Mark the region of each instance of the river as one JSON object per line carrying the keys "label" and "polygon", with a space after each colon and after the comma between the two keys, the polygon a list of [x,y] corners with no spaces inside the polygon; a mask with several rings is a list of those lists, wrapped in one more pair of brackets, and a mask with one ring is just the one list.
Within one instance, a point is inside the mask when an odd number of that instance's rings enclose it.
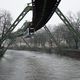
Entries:
{"label": "river", "polygon": [[12,50],[8,50],[4,56],[0,61],[0,80],[80,80],[80,62],[79,60],[71,59],[72,58],[58,56],[54,54],[49,55],[49,54],[39,52],[29,51],[20,51]]}

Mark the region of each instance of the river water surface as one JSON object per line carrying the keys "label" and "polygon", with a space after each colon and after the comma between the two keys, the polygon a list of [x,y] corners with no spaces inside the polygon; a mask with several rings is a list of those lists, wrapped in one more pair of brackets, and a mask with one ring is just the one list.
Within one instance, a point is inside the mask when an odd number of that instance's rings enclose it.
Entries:
{"label": "river water surface", "polygon": [[54,54],[51,54],[51,55],[43,53],[31,51],[22,51],[8,50],[4,56],[5,57],[1,59],[0,62],[0,80],[80,80],[80,61],[73,59],[65,57],[61,57]]}

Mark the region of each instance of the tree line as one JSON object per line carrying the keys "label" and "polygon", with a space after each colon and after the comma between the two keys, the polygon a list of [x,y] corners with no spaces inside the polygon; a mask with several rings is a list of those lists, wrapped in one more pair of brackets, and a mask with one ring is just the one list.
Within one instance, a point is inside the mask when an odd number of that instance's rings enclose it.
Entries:
{"label": "tree line", "polygon": [[[62,24],[58,24],[56,27],[55,25],[51,31],[52,36],[53,35],[55,39],[59,44],[61,47],[66,48],[79,49],[80,47],[80,40],[77,36],[73,35],[73,34],[67,27],[64,23],[60,23]],[[33,44],[35,45],[33,46],[40,47],[40,46],[43,47],[47,47],[45,46],[52,47],[50,46],[55,47],[55,42],[51,40],[49,36],[46,32],[45,30],[42,30],[40,31],[34,34],[36,35],[34,37],[30,39],[30,43]],[[67,18],[70,23],[77,32],[80,32],[80,13],[79,13],[76,15],[75,15],[72,13],[70,13],[68,17],[67,15]],[[47,26],[48,28],[51,26]]]}
{"label": "tree line", "polygon": [[[55,25],[51,31],[52,36],[53,35],[55,39],[59,44],[60,46],[64,48],[68,48],[79,49],[80,47],[80,39],[71,33],[72,32],[68,30],[67,26],[63,23],[60,24],[59,23],[56,27]],[[29,39],[25,38],[26,42],[27,40],[29,44],[30,45],[34,47],[39,47],[43,48],[47,47],[51,48],[52,47],[56,47],[56,44],[55,43],[46,32],[44,29],[40,29],[42,30],[35,32],[34,36]],[[3,36],[9,28],[11,25],[12,18],[10,13],[8,11],[4,10],[0,10],[0,38],[4,37]],[[70,13],[67,17],[68,20],[73,27],[77,32],[80,32],[80,13],[77,13],[77,15],[75,15],[72,13]],[[52,26],[47,26],[49,28]],[[16,41],[17,40],[18,42],[18,39],[14,40]]]}

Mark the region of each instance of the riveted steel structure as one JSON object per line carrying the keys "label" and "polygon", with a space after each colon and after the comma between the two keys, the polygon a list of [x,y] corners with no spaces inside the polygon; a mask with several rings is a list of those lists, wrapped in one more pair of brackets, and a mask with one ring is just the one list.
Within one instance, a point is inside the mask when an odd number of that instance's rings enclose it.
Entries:
{"label": "riveted steel structure", "polygon": [[[25,31],[29,28],[29,33],[33,32],[37,31],[38,30],[44,26],[46,27],[44,27],[45,29],[52,38],[54,42],[55,42],[58,47],[59,45],[52,34],[51,34],[49,30],[45,25],[51,17],[55,11],[56,13],[60,18],[68,27],[68,28],[72,33],[73,34],[77,37],[80,38],[80,36],[78,32],[76,32],[72,25],[71,25],[67,19],[59,9],[60,8],[57,8],[61,0],[32,0],[32,6],[30,6],[28,5],[22,12],[18,17],[7,31],[3,36],[4,37],[0,37],[0,48],[1,46],[0,51],[0,56],[3,56],[4,52],[8,49],[8,47],[12,42],[13,39],[19,36],[21,36],[22,38],[26,43],[27,44],[28,44],[25,40],[22,36],[25,36],[23,35],[28,34],[28,32]],[[30,10],[33,10],[33,15],[32,22],[26,27],[22,28],[19,30],[13,33],[14,32],[12,32],[24,17]],[[7,47],[6,48],[2,47],[3,42],[6,40],[9,39],[11,40]],[[28,46],[30,47],[29,44]]]}

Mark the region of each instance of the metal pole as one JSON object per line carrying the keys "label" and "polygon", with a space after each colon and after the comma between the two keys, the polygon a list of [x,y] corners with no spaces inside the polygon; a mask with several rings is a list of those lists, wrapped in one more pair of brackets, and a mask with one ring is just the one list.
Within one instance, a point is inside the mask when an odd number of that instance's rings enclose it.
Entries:
{"label": "metal pole", "polygon": [[56,46],[60,48],[60,46],[56,39],[55,38],[53,34],[52,36],[52,34],[49,29],[48,29],[46,25],[44,27],[45,30],[53,41],[55,42]]}
{"label": "metal pole", "polygon": [[75,30],[74,28],[67,19],[62,12],[61,12],[59,8],[57,8],[56,11],[56,13],[59,17],[66,25],[70,31],[71,31],[74,36],[80,39],[80,33]]}

